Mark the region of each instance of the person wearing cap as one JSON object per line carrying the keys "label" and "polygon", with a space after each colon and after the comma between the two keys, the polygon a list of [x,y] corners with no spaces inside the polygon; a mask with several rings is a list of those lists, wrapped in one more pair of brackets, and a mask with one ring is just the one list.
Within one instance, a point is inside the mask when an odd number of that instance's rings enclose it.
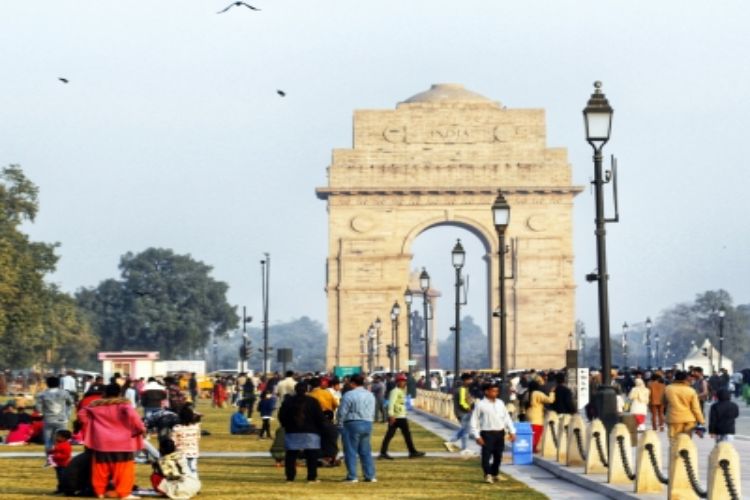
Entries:
{"label": "person wearing cap", "polygon": [[502,400],[498,398],[500,388],[497,383],[484,385],[484,398],[475,403],[470,422],[470,434],[481,447],[481,462],[486,482],[491,483],[500,481],[499,471],[505,444],[506,432],[510,442],[515,441],[515,428],[512,420]]}
{"label": "person wearing cap", "polygon": [[398,374],[395,379],[396,385],[390,392],[388,396],[388,428],[381,445],[379,458],[391,460],[394,458],[388,454],[388,446],[397,429],[401,429],[403,435],[409,452],[409,458],[417,458],[422,457],[426,454],[415,449],[411,435],[406,414],[406,391],[407,377],[403,374]]}

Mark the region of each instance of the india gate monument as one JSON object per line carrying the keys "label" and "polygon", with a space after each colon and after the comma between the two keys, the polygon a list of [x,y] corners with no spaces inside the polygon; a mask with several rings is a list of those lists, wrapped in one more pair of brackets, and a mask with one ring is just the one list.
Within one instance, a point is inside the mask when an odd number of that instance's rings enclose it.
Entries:
{"label": "india gate monument", "polygon": [[[514,277],[506,282],[508,369],[536,367],[561,368],[575,319],[572,232],[573,199],[583,188],[571,184],[571,169],[565,148],[546,146],[545,112],[541,109],[508,109],[498,102],[455,84],[438,84],[397,104],[395,109],[354,111],[352,148],[333,150],[327,186],[316,189],[317,197],[327,201],[329,223],[327,269],[328,331],[327,366],[366,366],[360,339],[376,316],[389,326],[391,306],[397,301],[405,312],[404,293],[408,285],[415,291],[414,310],[421,311],[421,292],[413,280],[412,245],[419,234],[434,226],[451,225],[467,229],[477,236],[485,247],[489,286],[486,296],[489,312],[499,308],[498,238],[490,209],[500,189],[511,207],[511,219],[505,236],[514,249],[505,255],[507,271]],[[488,351],[491,368],[499,368],[499,319],[490,315],[482,324],[488,334]],[[400,370],[407,370],[406,314],[402,313],[399,341]],[[430,327],[431,359],[436,359],[437,334]],[[424,353],[424,343],[411,346],[415,353]]]}

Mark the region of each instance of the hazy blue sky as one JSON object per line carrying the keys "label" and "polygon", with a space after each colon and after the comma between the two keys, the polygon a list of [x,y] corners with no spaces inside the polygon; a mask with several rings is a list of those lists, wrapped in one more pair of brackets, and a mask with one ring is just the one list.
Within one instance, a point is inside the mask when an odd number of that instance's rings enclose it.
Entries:
{"label": "hazy blue sky", "polygon": [[[306,315],[325,321],[324,270],[327,224],[325,203],[315,198],[314,187],[324,185],[332,148],[351,146],[352,112],[358,108],[388,108],[437,82],[458,82],[511,108],[546,108],[548,145],[567,148],[577,184],[586,184],[593,173],[590,147],[584,142],[581,112],[597,78],[615,110],[612,140],[604,151],[619,157],[621,224],[609,226],[608,243],[612,324],[634,323],[700,291],[724,287],[741,303],[750,302],[748,207],[747,125],[750,121],[749,8],[747,2],[663,1],[369,1],[254,0],[261,13],[242,8],[217,16],[228,0],[134,1],[4,1],[0,4],[0,166],[18,162],[40,189],[41,211],[36,224],[27,228],[36,240],[60,242],[61,263],[53,279],[69,292],[117,275],[119,255],[153,246],[168,247],[214,266],[214,276],[230,284],[230,302],[260,313],[260,259],[265,251],[272,253],[271,318],[275,321]],[[452,301],[450,251],[456,236],[467,237],[472,279],[469,314],[484,315],[479,242],[457,229],[425,233],[416,244],[415,265],[428,265],[446,296],[440,310],[449,310]],[[596,333],[596,290],[582,278],[595,267],[592,196],[588,189],[575,200],[575,240],[578,316]],[[441,336],[447,334],[448,318],[440,323]]]}

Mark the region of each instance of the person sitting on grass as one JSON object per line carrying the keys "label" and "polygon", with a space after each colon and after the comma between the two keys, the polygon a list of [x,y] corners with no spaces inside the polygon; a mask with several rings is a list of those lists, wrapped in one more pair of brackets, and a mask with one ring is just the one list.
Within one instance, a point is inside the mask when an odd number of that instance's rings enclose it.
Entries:
{"label": "person sitting on grass", "polygon": [[251,434],[255,433],[255,428],[247,418],[244,413],[244,407],[238,407],[236,412],[232,414],[230,421],[230,434],[236,435],[245,434]]}
{"label": "person sitting on grass", "polygon": [[187,404],[180,409],[179,414],[180,423],[174,426],[172,432],[172,436],[177,448],[185,457],[191,474],[198,478],[197,463],[199,455],[199,443],[201,438],[200,415],[195,413],[191,404]]}
{"label": "person sitting on grass", "polygon": [[155,491],[171,499],[188,499],[198,494],[201,488],[201,483],[191,472],[183,453],[177,450],[174,441],[170,439],[161,439],[159,443],[159,450],[161,457],[158,461],[153,463],[154,471],[151,476],[151,482]]}

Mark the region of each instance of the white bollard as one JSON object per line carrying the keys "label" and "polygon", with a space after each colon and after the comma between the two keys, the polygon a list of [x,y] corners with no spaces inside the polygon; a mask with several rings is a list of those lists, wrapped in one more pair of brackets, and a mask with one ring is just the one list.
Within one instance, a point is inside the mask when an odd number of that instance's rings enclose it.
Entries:
{"label": "white bollard", "polygon": [[700,497],[693,489],[690,479],[690,475],[685,462],[680,453],[687,453],[688,460],[692,468],[692,472],[697,481],[698,475],[698,458],[696,445],[688,434],[681,433],[674,438],[670,454],[671,455],[669,476],[668,495],[668,499],[691,500],[698,500]]}
{"label": "white bollard", "polygon": [[[662,468],[661,442],[658,433],[652,430],[648,430],[643,433],[637,450],[635,492],[638,493],[661,493],[663,490],[663,484],[659,478]],[[654,461],[656,465],[656,470],[654,470]]]}
{"label": "white bollard", "polygon": [[739,455],[734,446],[728,442],[721,442],[716,445],[712,451],[709,458],[708,489],[708,500],[738,499],[742,498],[741,487],[741,464]]}
{"label": "white bollard", "polygon": [[568,438],[567,436],[568,447],[566,455],[566,466],[585,466],[586,426],[581,416],[577,414],[572,416],[568,425]]}
{"label": "white bollard", "polygon": [[570,414],[560,414],[559,419],[557,433],[558,444],[557,449],[557,462],[561,464],[567,464],[568,438],[568,430],[571,418]]}
{"label": "white bollard", "polygon": [[613,428],[609,436],[609,452],[608,483],[613,484],[630,484],[635,478],[632,465],[633,463],[632,455],[631,434],[626,424],[618,423]]}
{"label": "white bollard", "polygon": [[[608,453],[607,449],[608,443],[606,429],[600,419],[595,419],[589,427],[589,431],[587,437],[586,455],[585,466],[585,473],[590,474],[607,473],[607,461]],[[597,440],[599,444],[597,447]]]}

